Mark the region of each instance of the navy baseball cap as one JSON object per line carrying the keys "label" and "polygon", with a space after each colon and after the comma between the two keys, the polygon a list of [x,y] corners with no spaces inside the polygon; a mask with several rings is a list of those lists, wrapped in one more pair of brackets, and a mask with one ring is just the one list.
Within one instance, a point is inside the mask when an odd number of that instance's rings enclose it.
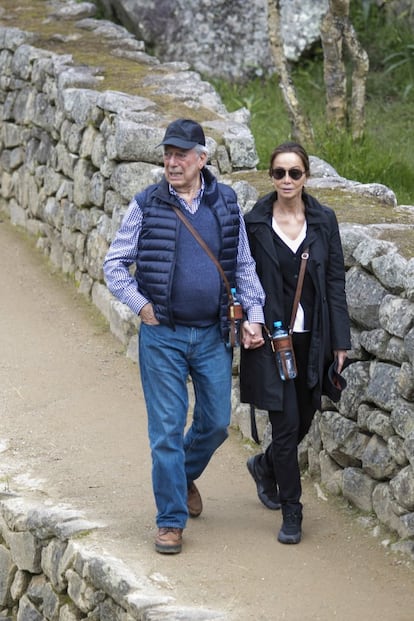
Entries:
{"label": "navy baseball cap", "polygon": [[169,145],[184,149],[192,149],[197,145],[201,145],[205,146],[205,137],[204,132],[200,124],[190,119],[177,119],[168,125],[162,142],[158,146]]}

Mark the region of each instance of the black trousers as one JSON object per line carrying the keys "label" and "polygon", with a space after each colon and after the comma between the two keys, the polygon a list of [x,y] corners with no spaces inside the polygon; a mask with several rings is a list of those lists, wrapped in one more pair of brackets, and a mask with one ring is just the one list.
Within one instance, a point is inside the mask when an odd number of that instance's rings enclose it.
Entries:
{"label": "black trousers", "polygon": [[295,379],[284,382],[283,411],[268,411],[272,429],[272,441],[264,453],[262,464],[267,474],[274,476],[279,488],[282,510],[295,510],[303,508],[300,502],[302,491],[297,452],[297,446],[307,433],[310,427],[315,412],[315,408],[312,402],[312,393],[307,385],[306,376],[310,339],[310,333],[293,333],[293,341],[298,373]]}

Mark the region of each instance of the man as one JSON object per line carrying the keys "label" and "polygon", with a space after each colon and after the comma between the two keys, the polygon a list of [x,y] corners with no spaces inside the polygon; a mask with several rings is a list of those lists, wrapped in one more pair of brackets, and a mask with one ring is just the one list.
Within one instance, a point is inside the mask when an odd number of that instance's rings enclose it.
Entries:
{"label": "man", "polygon": [[[155,550],[160,553],[175,554],[182,550],[182,534],[189,516],[196,517],[202,512],[202,500],[194,481],[200,477],[215,451],[227,437],[231,411],[232,348],[228,346],[227,296],[225,287],[216,265],[177,216],[173,208],[177,206],[201,236],[220,263],[232,287],[236,288],[247,319],[242,328],[243,347],[254,348],[263,345],[262,331],[264,295],[248,245],[243,219],[234,190],[219,183],[206,166],[208,156],[203,128],[190,119],[178,119],[168,126],[161,144],[164,148],[164,176],[159,184],[151,185],[133,198],[105,259],[104,272],[109,290],[141,318],[139,337],[139,357],[141,380],[147,409],[149,438],[152,457],[152,483],[157,508]],[[188,404],[187,377],[193,380],[195,404],[191,426],[185,434]],[[129,269],[133,264],[136,269],[133,277]]]}

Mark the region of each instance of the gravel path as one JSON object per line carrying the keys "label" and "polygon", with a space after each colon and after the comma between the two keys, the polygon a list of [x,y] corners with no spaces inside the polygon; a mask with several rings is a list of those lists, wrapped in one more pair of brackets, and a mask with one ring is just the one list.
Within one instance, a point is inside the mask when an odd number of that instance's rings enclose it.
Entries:
{"label": "gravel path", "polygon": [[244,463],[253,449],[242,442],[236,430],[217,453],[199,483],[205,509],[199,519],[191,520],[184,534],[183,554],[168,558],[154,552],[155,512],[150,479],[150,460],[146,429],[146,416],[136,365],[128,360],[96,310],[45,261],[29,239],[4,220],[0,224],[0,259],[1,271],[0,328],[1,357],[0,368],[0,486],[44,502],[69,505],[103,526],[89,536],[93,545],[125,561],[135,572],[156,577],[181,605],[210,607],[228,612],[228,617],[238,621],[362,619],[366,621],[413,621],[414,602],[414,570],[407,560],[388,552],[382,544],[387,535],[374,536],[339,499],[325,500],[311,480],[304,479],[304,536],[300,546],[282,546],[276,539],[281,513],[268,511],[260,504]]}

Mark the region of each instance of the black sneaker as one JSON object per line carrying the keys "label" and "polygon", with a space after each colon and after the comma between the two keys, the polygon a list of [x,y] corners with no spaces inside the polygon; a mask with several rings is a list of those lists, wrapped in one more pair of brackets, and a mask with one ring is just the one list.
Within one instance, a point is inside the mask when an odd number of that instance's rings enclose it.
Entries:
{"label": "black sneaker", "polygon": [[259,461],[260,455],[250,457],[247,461],[247,467],[257,486],[257,493],[260,500],[268,509],[277,510],[281,507],[278,489],[274,479],[265,474],[260,466]]}
{"label": "black sneaker", "polygon": [[278,542],[285,544],[296,544],[300,542],[302,533],[301,527],[302,519],[302,512],[298,510],[284,513],[283,511],[283,523],[278,535]]}

